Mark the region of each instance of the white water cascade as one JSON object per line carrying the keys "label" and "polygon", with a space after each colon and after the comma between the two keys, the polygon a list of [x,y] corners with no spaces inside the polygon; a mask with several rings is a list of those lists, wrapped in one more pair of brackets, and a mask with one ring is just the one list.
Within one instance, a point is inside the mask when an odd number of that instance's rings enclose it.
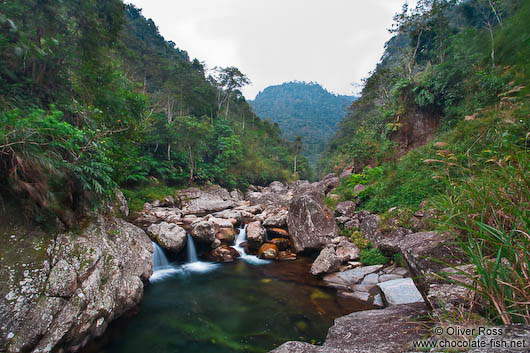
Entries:
{"label": "white water cascade", "polygon": [[162,279],[178,271],[176,268],[169,264],[169,263],[163,249],[156,243],[152,242],[154,248],[153,259],[153,273],[150,278],[150,282],[154,282]]}
{"label": "white water cascade", "polygon": [[202,261],[198,260],[197,254],[193,238],[189,233],[187,236],[187,256],[188,262],[181,267],[187,271],[194,272],[202,272],[200,273],[208,272],[212,270],[218,266],[217,264]]}
{"label": "white water cascade", "polygon": [[246,253],[245,249],[240,245],[247,240],[246,233],[246,225],[240,228],[239,233],[235,241],[233,248],[239,252],[240,258],[248,263],[255,265],[261,265],[270,263],[270,261],[261,259],[254,255],[250,255]]}

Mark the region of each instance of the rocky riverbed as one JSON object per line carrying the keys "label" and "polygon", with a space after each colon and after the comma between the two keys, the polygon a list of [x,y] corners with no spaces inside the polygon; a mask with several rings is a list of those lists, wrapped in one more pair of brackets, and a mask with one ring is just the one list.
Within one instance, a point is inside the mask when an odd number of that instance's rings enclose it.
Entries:
{"label": "rocky riverbed", "polygon": [[[124,314],[140,302],[144,287],[152,273],[152,240],[175,258],[182,258],[190,235],[196,245],[201,258],[220,263],[234,262],[240,255],[234,243],[240,228],[246,224],[246,242],[239,244],[247,253],[288,266],[289,262],[301,257],[314,259],[307,274],[317,285],[336,289],[340,298],[354,301],[369,308],[381,308],[351,314],[336,320],[322,347],[300,342],[288,342],[273,352],[397,352],[409,349],[408,344],[424,337],[426,324],[420,323],[429,311],[447,310],[470,302],[471,292],[465,288],[442,281],[437,274],[453,271],[455,277],[464,278],[462,272],[472,273],[473,268],[462,260],[448,235],[429,231],[429,219],[435,216],[431,210],[420,210],[411,216],[409,229],[399,225],[399,210],[389,210],[390,218],[382,220],[380,216],[356,210],[356,200],[339,203],[333,211],[325,206],[324,197],[330,197],[341,179],[332,173],[319,182],[298,181],[288,185],[276,181],[265,187],[251,186],[246,194],[236,190],[229,191],[216,185],[182,190],[161,200],[145,204],[142,210],[123,221],[117,214],[128,215],[128,208],[122,194],[117,192],[117,204],[112,206],[112,211],[89,218],[79,231],[52,235],[37,231],[28,231],[14,224],[3,231],[5,250],[1,253],[2,265],[0,272],[0,351],[15,352],[77,351],[93,338],[102,335],[110,321]],[[388,255],[401,254],[404,264],[363,266],[359,261],[360,249],[350,238],[341,235],[340,228],[357,230],[376,247]],[[297,273],[290,280],[297,281]]]}

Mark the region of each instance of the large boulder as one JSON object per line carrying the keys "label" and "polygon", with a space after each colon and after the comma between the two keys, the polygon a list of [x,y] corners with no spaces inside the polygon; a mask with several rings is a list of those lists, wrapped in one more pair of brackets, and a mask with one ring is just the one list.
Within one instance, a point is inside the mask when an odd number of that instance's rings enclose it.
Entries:
{"label": "large boulder", "polygon": [[326,194],[328,193],[339,185],[340,181],[339,177],[337,177],[337,175],[333,173],[326,175],[322,180],[317,183],[317,187],[319,188]]}
{"label": "large boulder", "polygon": [[336,251],[335,251],[338,257],[340,257],[342,262],[348,261],[355,260],[359,259],[360,255],[360,250],[358,246],[347,240],[341,240],[339,244],[336,247]]}
{"label": "large boulder", "polygon": [[215,226],[213,222],[208,220],[201,220],[201,221],[193,223],[192,226],[191,234],[194,239],[199,242],[209,244],[213,243],[216,238],[216,231]]}
{"label": "large boulder", "polygon": [[178,225],[171,223],[164,222],[157,224],[153,224],[147,228],[147,234],[158,244],[163,248],[169,251],[177,253],[181,251],[185,247],[187,239],[186,231]]}
{"label": "large boulder", "polygon": [[204,215],[235,207],[238,203],[231,198],[230,194],[227,190],[216,185],[214,185],[202,190],[197,188],[191,188],[179,191],[177,197],[182,207],[182,213],[185,215],[191,214],[200,215]]}
{"label": "large boulder", "polygon": [[321,274],[334,272],[338,270],[342,262],[342,258],[336,255],[334,247],[325,247],[320,253],[312,265],[310,270],[311,274],[316,275],[314,276]]}
{"label": "large boulder", "polygon": [[300,342],[288,342],[275,349],[270,353],[366,353],[370,352],[389,353],[412,351],[412,342],[421,340],[428,331],[421,319],[427,315],[426,305],[422,304],[410,304],[406,305],[398,305],[379,310],[359,311],[336,319],[334,325],[329,329],[324,345],[318,346]]}
{"label": "large boulder", "polygon": [[372,214],[365,216],[362,220],[360,224],[360,230],[363,235],[367,239],[375,246],[377,242],[377,239],[381,237],[381,233],[379,229],[381,221],[380,217],[377,215]]}
{"label": "large boulder", "polygon": [[256,221],[257,222],[252,222],[248,224],[246,229],[247,241],[248,248],[254,250],[258,250],[261,246],[265,240],[265,232],[260,222]]}
{"label": "large boulder", "polygon": [[288,222],[288,226],[289,232],[295,251],[300,252],[307,250],[320,250],[334,238],[338,236],[339,230],[332,213],[324,203],[324,194],[322,190],[318,188],[309,188],[299,193],[295,194],[289,205]]}
{"label": "large boulder", "polygon": [[106,216],[96,216],[88,221],[79,233],[47,234],[21,227],[9,229],[8,236],[1,234],[3,248],[0,255],[0,351],[10,353],[23,352],[76,351],[83,347],[89,339],[102,335],[109,323],[137,305],[143,296],[143,284],[152,275],[152,242],[143,230],[122,220]]}
{"label": "large boulder", "polygon": [[280,210],[276,210],[276,212],[271,214],[266,217],[263,223],[264,226],[267,227],[282,228],[286,228],[287,226],[288,212],[286,209],[278,209]]}

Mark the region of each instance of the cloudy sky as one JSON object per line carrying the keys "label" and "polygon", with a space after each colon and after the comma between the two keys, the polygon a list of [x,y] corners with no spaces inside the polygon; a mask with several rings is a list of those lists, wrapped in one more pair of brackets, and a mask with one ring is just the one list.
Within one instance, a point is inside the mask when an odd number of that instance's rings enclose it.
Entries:
{"label": "cloudy sky", "polygon": [[191,57],[206,62],[207,67],[222,66],[236,66],[251,79],[252,84],[244,88],[243,92],[247,99],[253,99],[257,93],[268,86],[294,80],[303,81],[316,81],[332,92],[343,94],[351,94],[358,91],[358,85],[374,67],[384,51],[384,43],[391,37],[387,30],[391,27],[393,15],[400,10],[405,0],[132,0],[133,4],[142,9],[145,17],[152,18],[165,38],[174,41],[178,47],[187,51]]}

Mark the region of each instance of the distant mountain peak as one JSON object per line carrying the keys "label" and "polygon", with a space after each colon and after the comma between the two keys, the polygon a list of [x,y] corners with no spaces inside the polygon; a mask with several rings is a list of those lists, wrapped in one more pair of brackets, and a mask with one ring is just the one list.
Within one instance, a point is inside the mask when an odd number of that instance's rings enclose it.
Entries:
{"label": "distant mountain peak", "polygon": [[255,113],[263,119],[268,118],[277,123],[287,139],[292,140],[298,136],[302,136],[304,145],[303,152],[311,161],[315,162],[327,142],[335,132],[338,124],[346,114],[346,110],[356,98],[352,96],[334,94],[328,91],[316,82],[289,81],[279,85],[270,86],[259,92],[255,99],[249,102]]}

